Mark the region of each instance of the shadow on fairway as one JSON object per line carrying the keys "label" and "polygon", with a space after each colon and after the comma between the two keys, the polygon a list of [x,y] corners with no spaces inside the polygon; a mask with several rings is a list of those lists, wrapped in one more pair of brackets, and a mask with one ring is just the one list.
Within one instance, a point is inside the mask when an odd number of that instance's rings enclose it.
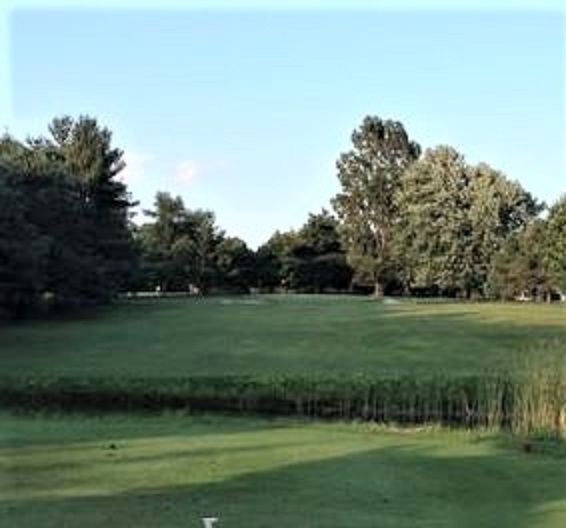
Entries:
{"label": "shadow on fairway", "polygon": [[[109,496],[40,500],[25,500],[0,503],[0,507],[9,527],[38,526],[45,528],[65,526],[88,528],[107,526],[158,527],[198,527],[200,516],[213,515],[220,518],[219,528],[270,527],[278,528],[315,527],[413,528],[421,526],[475,528],[530,528],[534,526],[560,528],[566,524],[566,471],[561,463],[546,457],[524,454],[518,451],[493,449],[491,453],[456,456],[413,446],[401,447],[389,446],[332,458],[283,466],[272,470],[241,474],[218,482],[166,487],[152,486],[150,481],[143,482],[144,488]],[[101,483],[93,482],[100,492]]]}

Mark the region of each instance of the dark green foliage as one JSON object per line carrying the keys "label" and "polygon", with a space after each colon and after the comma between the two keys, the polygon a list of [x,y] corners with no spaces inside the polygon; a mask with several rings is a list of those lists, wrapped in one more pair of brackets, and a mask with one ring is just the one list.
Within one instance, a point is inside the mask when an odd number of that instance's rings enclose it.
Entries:
{"label": "dark green foliage", "polygon": [[544,259],[546,268],[549,274],[552,286],[555,290],[560,290],[563,295],[566,295],[566,195],[564,195],[550,210],[544,235],[545,240]]}
{"label": "dark green foliage", "polygon": [[277,288],[299,292],[315,292],[344,291],[349,290],[353,272],[347,261],[338,230],[338,222],[329,212],[323,209],[320,214],[310,214],[306,223],[297,231],[277,232],[263,245],[259,247],[256,253],[256,270],[259,288],[268,291],[272,291]]}
{"label": "dark green foliage", "polygon": [[141,249],[143,277],[140,285],[142,289],[169,291],[188,291],[206,293],[212,289],[241,293],[247,292],[256,282],[255,255],[241,239],[226,236],[215,224],[215,216],[211,211],[186,209],[181,197],[172,197],[169,193],[157,192],[153,211],[144,211],[154,221],[142,225],[137,232],[137,239]]}
{"label": "dark green foliage", "polygon": [[123,151],[112,146],[112,133],[106,128],[100,127],[95,119],[82,115],[77,121],[67,117],[54,119],[49,128],[52,137],[45,148],[56,152],[69,172],[79,183],[82,213],[86,221],[81,233],[92,254],[91,266],[89,270],[93,275],[88,296],[97,300],[108,300],[126,288],[131,275],[134,258],[133,243],[128,220],[128,210],[132,203],[125,184],[117,177],[124,168]]}
{"label": "dark green foliage", "polygon": [[468,427],[517,428],[518,432],[529,434],[543,424],[547,433],[559,436],[565,432],[560,419],[566,393],[566,386],[562,383],[551,388],[516,377],[494,374],[479,376],[410,376],[374,378],[361,375],[349,378],[341,377],[276,376],[272,377],[213,376],[180,378],[99,379],[95,378],[4,378],[0,379],[0,407],[20,410],[99,411],[161,411],[171,409],[230,412],[364,420],[385,423],[464,425]]}
{"label": "dark green foliage", "polygon": [[[185,225],[185,217],[186,213],[183,201],[180,197],[174,198],[167,193],[158,192],[155,197],[154,210],[143,212],[155,221],[144,224],[136,230],[136,235],[142,257],[142,273],[140,289],[153,289],[157,287],[161,288],[165,291],[178,287],[178,283],[183,280],[182,273],[182,263],[173,253],[173,247]],[[181,269],[177,269],[180,265]]]}
{"label": "dark green foliage", "polygon": [[[10,140],[3,143],[1,178],[3,187],[0,193],[0,200],[5,201],[0,220],[3,239],[3,260],[5,271],[12,277],[2,282],[3,292],[2,307],[13,316],[20,317],[39,307],[40,302],[47,294],[53,303],[72,298],[77,299],[82,298],[91,277],[87,275],[89,259],[92,255],[83,238],[83,229],[86,224],[80,201],[80,187],[61,163],[48,157],[44,152],[33,150],[21,145],[14,149],[10,147]],[[18,293],[15,298],[9,291],[16,285]]]}
{"label": "dark green foliage", "polygon": [[527,226],[511,235],[494,258],[490,273],[490,290],[498,297],[507,299],[523,296],[527,298],[549,301],[566,293],[566,201],[563,197],[551,208],[547,220],[536,219]]}
{"label": "dark green foliage", "polygon": [[257,285],[261,290],[272,292],[279,288],[286,290],[290,288],[290,260],[293,249],[299,242],[297,233],[293,231],[284,232],[276,231],[269,239],[266,243],[260,246],[256,252],[256,269]]}
{"label": "dark green foliage", "polygon": [[550,295],[551,285],[550,277],[546,269],[544,261],[545,223],[541,220],[536,220],[520,231],[512,234],[507,240],[499,252],[494,257],[489,277],[490,289],[493,294],[500,298],[511,299],[523,296],[526,298],[545,299]]}
{"label": "dark green foliage", "polygon": [[45,285],[46,263],[49,251],[49,241],[42,237],[37,227],[30,220],[30,212],[23,189],[24,175],[16,166],[0,159],[0,317],[20,317],[36,303]]}
{"label": "dark green foliage", "polygon": [[282,288],[296,291],[315,292],[345,290],[349,288],[352,274],[339,238],[337,220],[326,211],[310,216],[307,222],[298,232],[276,233],[254,253],[247,246],[243,240],[235,237],[227,237],[215,226],[213,214],[208,211],[188,210],[180,197],[173,198],[167,193],[159,192],[156,197],[155,210],[145,212],[155,221],[143,225],[137,231],[137,239],[143,255],[142,267],[144,275],[142,286],[151,291],[157,287],[162,291],[188,291],[193,287],[203,294],[211,290],[238,293],[249,292],[250,288],[256,287],[264,291],[272,291]]}
{"label": "dark green foliage", "polygon": [[477,297],[492,295],[508,298],[524,293],[537,297],[555,298],[566,290],[566,210],[564,197],[551,209],[548,220],[535,220],[543,206],[518,184],[485,164],[467,166],[462,155],[449,146],[430,149],[420,161],[420,147],[409,138],[401,123],[367,116],[352,136],[352,149],[341,155],[337,163],[341,192],[332,200],[340,222],[324,210],[311,216],[299,231],[277,232],[254,253],[239,238],[227,237],[216,225],[213,211],[186,209],[181,198],[158,192],[153,211],[146,212],[153,220],[137,228],[129,221],[131,199],[119,175],[124,166],[123,153],[112,145],[112,133],[90,116],[55,118],[49,127],[50,136],[29,139],[23,144],[6,135],[0,142],[0,317],[19,317],[48,304],[53,307],[68,307],[112,301],[120,292],[136,290],[248,292],[253,287],[266,291],[329,292],[373,288],[375,293]]}
{"label": "dark green foliage", "polygon": [[[26,379],[0,379],[0,407],[33,410],[47,409],[72,410],[149,410],[182,409],[197,411],[223,411],[353,419],[362,419],[390,423],[443,423],[473,425],[487,424],[488,415],[483,394],[484,379],[480,377],[450,377],[436,376],[425,378],[408,376],[377,379],[364,376],[350,378],[285,376],[273,377],[240,377],[236,376],[163,379],[30,378]],[[511,399],[507,392],[511,390],[508,381],[498,378],[495,382],[501,386],[499,397],[503,398],[501,420],[509,421]]]}
{"label": "dark green foliage", "polygon": [[109,301],[125,288],[134,267],[135,258],[128,218],[129,201],[125,185],[115,178],[123,167],[122,152],[111,147],[111,133],[105,128],[101,128],[93,118],[81,117],[76,121],[67,117],[54,120],[50,127],[51,139],[41,138],[28,140],[27,144],[20,143],[9,137],[0,140],[0,201],[3,209],[0,215],[0,306],[7,316],[20,317],[48,304],[55,307],[65,307]]}
{"label": "dark green foliage", "polygon": [[255,284],[260,291],[271,293],[281,286],[282,280],[282,261],[280,255],[270,246],[268,242],[258,248],[255,254],[255,267],[254,265]]}
{"label": "dark green foliage", "polygon": [[[217,251],[225,237],[215,224],[215,217],[211,211],[191,210],[186,208],[181,197],[172,197],[169,193],[157,192],[155,200],[154,210],[144,212],[154,220],[139,227],[138,240],[142,251],[145,289],[153,289],[157,288],[163,291],[196,291],[204,293],[214,286],[217,278]],[[227,262],[228,243],[224,248],[223,264],[226,266],[234,264]],[[224,273],[229,273],[235,270],[223,268]]]}
{"label": "dark green foliage", "polygon": [[247,293],[251,285],[255,284],[256,277],[254,252],[249,249],[244,241],[235,237],[227,237],[222,239],[216,248],[215,253],[215,266],[216,270],[215,285],[224,291],[228,291],[236,293]]}
{"label": "dark green foliage", "polygon": [[343,291],[349,289],[353,273],[346,260],[345,252],[342,247],[338,231],[338,222],[324,209],[320,214],[310,214],[308,220],[298,233],[287,254],[286,263],[287,278],[289,285],[293,290],[310,292]]}

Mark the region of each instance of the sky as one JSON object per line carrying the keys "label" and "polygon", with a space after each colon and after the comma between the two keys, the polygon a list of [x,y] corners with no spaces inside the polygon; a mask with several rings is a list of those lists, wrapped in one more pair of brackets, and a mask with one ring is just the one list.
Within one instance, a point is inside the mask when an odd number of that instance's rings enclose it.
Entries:
{"label": "sky", "polygon": [[143,2],[136,8],[120,1],[114,9],[104,0],[95,3],[51,2],[13,2],[0,13],[6,67],[0,77],[0,127],[21,138],[44,133],[53,116],[90,114],[113,131],[114,144],[124,150],[128,166],[123,177],[141,208],[150,208],[157,189],[181,195],[188,207],[214,210],[219,226],[256,248],[277,229],[299,228],[311,213],[329,206],[330,198],[339,190],[334,163],[338,155],[350,147],[350,134],[366,114],[402,121],[410,136],[425,148],[447,143],[459,149],[470,163],[485,161],[519,182],[536,196],[551,203],[566,191],[565,120],[565,14],[552,1],[538,9],[512,9],[505,5],[485,10],[468,3],[465,9],[451,10],[437,3],[416,8],[405,2],[397,9],[370,2],[307,4],[307,8],[283,8],[282,3],[183,3]]}

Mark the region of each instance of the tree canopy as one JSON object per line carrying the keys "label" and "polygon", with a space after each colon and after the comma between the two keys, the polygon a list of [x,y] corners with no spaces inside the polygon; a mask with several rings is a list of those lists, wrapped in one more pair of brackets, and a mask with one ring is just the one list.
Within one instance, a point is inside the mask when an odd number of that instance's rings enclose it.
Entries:
{"label": "tree canopy", "polygon": [[451,147],[443,146],[426,151],[423,157],[408,168],[403,175],[397,196],[399,219],[395,230],[397,258],[401,261],[406,285],[409,290],[416,288],[466,296],[486,294],[488,289],[488,276],[493,257],[510,235],[533,221],[541,210],[541,205],[517,183],[509,180],[502,174],[485,164],[469,166],[462,155]]}
{"label": "tree canopy", "polygon": [[517,182],[485,163],[470,166],[461,153],[446,144],[425,150],[424,155],[400,122],[367,116],[351,136],[352,147],[340,155],[336,165],[340,191],[332,200],[336,216],[325,210],[308,216],[300,229],[276,232],[254,252],[241,238],[227,235],[217,224],[214,211],[187,208],[182,198],[159,190],[152,209],[145,211],[145,222],[140,225],[131,222],[133,201],[120,175],[125,166],[123,152],[113,144],[111,131],[87,115],[75,119],[64,115],[51,121],[47,135],[20,141],[6,134],[0,140],[0,317],[20,317],[45,309],[57,309],[110,302],[122,292],[133,290],[189,291],[194,293],[268,291],[329,292],[371,287],[378,296],[384,293],[512,298],[522,296],[550,299],[566,292],[566,194],[552,205],[546,217],[540,216],[545,207]]}
{"label": "tree canopy", "polygon": [[44,301],[58,307],[82,305],[109,301],[126,288],[135,261],[128,212],[131,204],[125,185],[117,178],[124,165],[121,151],[112,146],[110,130],[99,125],[95,119],[81,116],[77,121],[65,116],[54,120],[49,127],[50,135],[20,142],[6,135],[0,141],[0,201],[5,204],[0,215],[2,238],[0,245],[1,304],[9,316],[19,316],[36,308]]}
{"label": "tree canopy", "polygon": [[376,295],[383,295],[385,277],[392,266],[393,230],[398,217],[398,208],[395,198],[401,177],[406,168],[420,156],[420,146],[410,139],[402,123],[373,116],[367,116],[351,135],[352,149],[341,154],[336,164],[341,190],[332,201],[341,223],[341,230],[349,261],[356,272],[358,280],[371,282],[375,287]]}
{"label": "tree canopy", "polygon": [[566,294],[566,193],[554,204],[550,210],[544,234],[544,262],[550,276],[552,283],[555,288],[560,289],[563,294]]}

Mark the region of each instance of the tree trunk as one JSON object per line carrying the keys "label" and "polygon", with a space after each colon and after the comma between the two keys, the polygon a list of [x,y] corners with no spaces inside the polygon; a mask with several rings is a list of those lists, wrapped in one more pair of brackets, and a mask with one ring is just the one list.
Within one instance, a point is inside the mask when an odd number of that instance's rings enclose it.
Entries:
{"label": "tree trunk", "polygon": [[378,298],[382,298],[384,296],[384,292],[383,285],[377,280],[376,279],[374,286],[374,297]]}

